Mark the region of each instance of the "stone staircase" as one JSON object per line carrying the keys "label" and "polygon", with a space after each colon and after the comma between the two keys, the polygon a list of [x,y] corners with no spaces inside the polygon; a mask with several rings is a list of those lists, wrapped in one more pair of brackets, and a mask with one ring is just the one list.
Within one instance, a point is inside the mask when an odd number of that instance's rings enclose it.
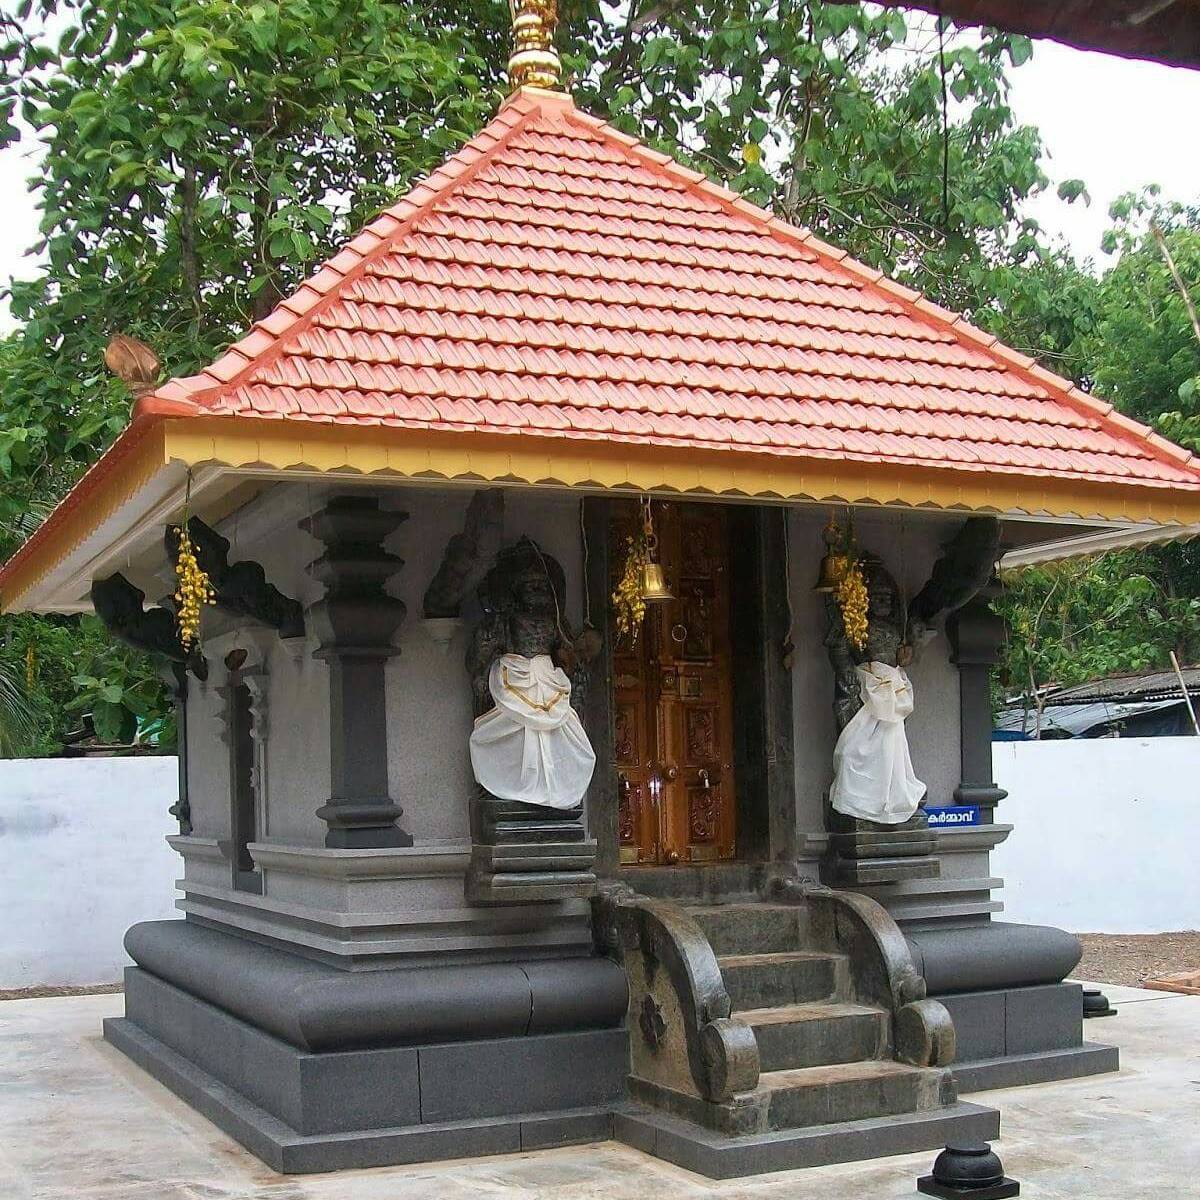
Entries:
{"label": "stone staircase", "polygon": [[802,949],[802,908],[762,903],[736,903],[714,906],[690,906],[686,910],[704,932],[712,948],[732,1004],[732,1014],[753,1029],[760,1057],[759,1089],[769,1093],[768,1110],[771,1129],[801,1128],[937,1109],[955,1101],[952,1074],[948,1069],[910,1066],[893,1059],[890,1013],[881,1006],[856,1002],[848,955]]}
{"label": "stone staircase", "polygon": [[[681,879],[663,882],[667,895],[649,902],[671,904],[706,940],[731,1006],[729,1023],[748,1027],[757,1046],[758,1082],[719,1106],[676,1105],[668,1092],[634,1088],[643,1103],[616,1120],[617,1137],[683,1167],[719,1178],[938,1148],[952,1140],[986,1141],[998,1135],[998,1114],[993,1110],[958,1102],[952,1069],[944,1065],[920,1066],[903,1061],[896,1042],[913,1049],[887,985],[880,982],[878,938],[865,953],[853,936],[831,942],[828,922],[815,906],[796,901],[770,902],[754,890],[760,881],[729,872],[726,894],[710,880],[690,896],[682,895]],[[656,876],[626,876],[642,895],[659,889]],[[913,1061],[945,1062],[936,1055]]]}

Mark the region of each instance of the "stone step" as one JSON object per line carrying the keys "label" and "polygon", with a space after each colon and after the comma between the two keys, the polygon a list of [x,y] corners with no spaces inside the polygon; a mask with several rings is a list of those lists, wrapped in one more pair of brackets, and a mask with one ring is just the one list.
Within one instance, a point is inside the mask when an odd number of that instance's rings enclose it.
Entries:
{"label": "stone step", "polygon": [[740,955],[795,951],[801,947],[800,918],[801,910],[795,906],[753,903],[690,907],[686,910],[700,925],[716,955]]}
{"label": "stone step", "polygon": [[759,1049],[761,1069],[765,1073],[838,1064],[846,1064],[875,1059],[885,1052],[888,1044],[888,1016],[882,1008],[846,1003],[811,1003],[741,1011],[735,1015],[753,1028]]}
{"label": "stone step", "polygon": [[640,894],[685,904],[706,905],[733,903],[751,903],[756,901],[762,889],[766,868],[764,863],[722,862],[699,865],[680,865],[669,867],[632,865],[621,867],[620,878]]}
{"label": "stone step", "polygon": [[845,997],[849,989],[849,966],[847,956],[811,951],[792,951],[784,953],[738,954],[719,957],[718,964],[734,1010],[768,1008]]}
{"label": "stone step", "polygon": [[[854,1122],[731,1137],[656,1110],[635,1106],[616,1112],[615,1133],[617,1139],[694,1172],[719,1180],[752,1175],[922,1151],[933,1153],[948,1143],[975,1143],[994,1140],[999,1136],[999,1114],[996,1110],[959,1102],[944,1108]],[[825,1194],[859,1195],[863,1191],[848,1185]]]}
{"label": "stone step", "polygon": [[769,1092],[769,1121],[771,1129],[791,1129],[870,1119],[883,1116],[932,1110],[955,1101],[953,1074],[948,1070],[915,1067],[889,1060],[876,1060],[851,1063],[762,1072],[758,1090]]}

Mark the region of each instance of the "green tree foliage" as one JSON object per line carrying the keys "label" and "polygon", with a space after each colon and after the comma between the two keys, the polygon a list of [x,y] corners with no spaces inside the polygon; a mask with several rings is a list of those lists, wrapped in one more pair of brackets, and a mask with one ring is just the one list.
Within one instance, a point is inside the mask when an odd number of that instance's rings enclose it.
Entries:
{"label": "green tree foliage", "polygon": [[23,614],[4,618],[0,643],[0,694],[7,687],[13,695],[12,711],[0,714],[0,756],[38,756],[60,752],[66,735],[91,731],[101,743],[127,745],[142,742],[170,747],[174,740],[174,721],[161,680],[150,657],[113,643],[97,618],[39,617]]}
{"label": "green tree foliage", "polygon": [[[102,367],[102,348],[117,331],[138,337],[156,349],[169,375],[196,371],[373,213],[477,129],[499,103],[510,19],[504,0],[433,0],[406,6],[379,0],[22,0],[11,18],[0,17],[0,138],[45,148],[37,180],[46,269],[11,289],[19,330],[0,345],[0,556],[12,551],[34,515],[58,496],[126,423],[130,398]],[[1008,73],[1032,52],[1027,39],[990,32],[961,36],[930,21],[863,6],[756,0],[636,0],[621,7],[577,0],[563,6],[560,40],[580,105],[649,140],[1079,378],[1088,370],[1083,335],[1100,321],[1094,282],[1020,216],[1024,200],[1046,185],[1037,131],[1017,125],[1007,104]],[[0,669],[37,713],[42,746],[67,702],[40,682],[60,652],[72,660],[58,675],[99,702],[143,707],[137,673],[125,658],[93,654],[88,633],[68,652],[55,640],[75,623],[0,623]],[[1067,180],[1059,189],[1067,198],[1082,195],[1082,183]],[[24,667],[31,638],[37,667],[31,676]]]}
{"label": "green tree foliage", "polygon": [[1037,228],[1019,217],[1020,202],[1044,185],[1037,131],[1016,125],[1007,103],[1007,68],[1030,58],[1029,40],[992,31],[965,39],[946,31],[944,57],[939,55],[937,31],[925,20],[911,27],[902,13],[863,6],[763,0],[633,3],[614,22],[611,9],[594,4],[573,27],[578,97],[587,108],[605,112],[619,126],[690,158],[692,164],[958,312],[973,312],[988,303],[991,273],[1026,259],[1037,247]]}
{"label": "green tree foliage", "polygon": [[1005,665],[1009,687],[1032,695],[1036,688],[1051,681],[1066,686],[1115,672],[1134,671],[1165,665],[1167,652],[1200,631],[1200,594],[1178,594],[1165,576],[1161,556],[1134,550],[1110,553],[1092,561],[1076,560],[1018,571],[1009,579],[1004,602],[1009,627],[1009,641]]}
{"label": "green tree foliage", "polygon": [[1105,248],[1120,256],[1101,282],[1099,301],[1100,315],[1087,346],[1094,359],[1094,388],[1128,414],[1160,428],[1166,435],[1200,453],[1200,333],[1195,312],[1200,304],[1200,208],[1161,203],[1154,188],[1139,195],[1123,195],[1112,207],[1114,225],[1105,238]]}
{"label": "green tree foliage", "polygon": [[[473,49],[490,27],[464,32],[466,14],[448,5],[400,10],[384,0],[297,0],[251,3],[229,0],[42,0],[61,32],[56,41],[15,36],[4,51],[10,70],[0,100],[12,141],[22,121],[44,147],[43,174],[36,182],[47,270],[12,289],[12,310],[22,330],[4,350],[6,424],[0,439],[0,478],[17,469],[38,488],[42,472],[85,465],[125,426],[129,396],[103,368],[102,348],[117,331],[140,337],[155,349],[169,374],[193,371],[208,361],[414,176],[429,170],[488,115],[496,73]],[[24,0],[10,33],[32,18],[30,0]]]}
{"label": "green tree foliage", "polygon": [[[1065,322],[1054,324],[1059,350],[1077,380],[1124,411],[1194,451],[1200,452],[1200,338],[1188,306],[1200,303],[1200,209],[1160,203],[1153,188],[1139,195],[1127,194],[1114,203],[1104,245],[1116,258],[1099,278],[1068,286],[1064,294],[1076,294],[1086,302],[1064,311]],[[1107,673],[1166,666],[1172,649],[1184,663],[1200,660],[1200,541],[1195,540],[1012,573],[1003,603],[1011,634],[1000,678],[1005,689],[1029,693],[1049,683],[1069,684]]]}
{"label": "green tree foliage", "polygon": [[[478,128],[494,106],[508,16],[499,4],[439,3],[402,7],[379,0],[40,0],[26,0],[2,23],[8,40],[0,49],[0,133],[8,144],[22,137],[43,147],[42,172],[33,182],[39,202],[45,271],[11,288],[11,309],[20,329],[0,344],[0,557],[12,552],[40,516],[125,425],[129,412],[129,393],[103,369],[103,348],[118,331],[140,337],[157,351],[169,375],[200,369],[371,215]],[[0,620],[0,751],[44,751],[70,721],[52,664],[65,651],[58,622],[14,624]],[[90,712],[107,733],[131,731],[134,716],[166,711],[166,697],[124,651],[96,651],[91,636],[81,634],[70,651],[70,675],[91,699]]]}

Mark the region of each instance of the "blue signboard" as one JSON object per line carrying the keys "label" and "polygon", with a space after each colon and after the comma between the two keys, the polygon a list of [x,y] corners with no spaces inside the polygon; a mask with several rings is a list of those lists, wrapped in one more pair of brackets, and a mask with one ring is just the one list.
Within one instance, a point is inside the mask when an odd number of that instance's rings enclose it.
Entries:
{"label": "blue signboard", "polygon": [[981,821],[980,807],[976,805],[955,805],[940,807],[929,807],[925,810],[928,817],[928,825],[932,828],[949,828],[980,825]]}

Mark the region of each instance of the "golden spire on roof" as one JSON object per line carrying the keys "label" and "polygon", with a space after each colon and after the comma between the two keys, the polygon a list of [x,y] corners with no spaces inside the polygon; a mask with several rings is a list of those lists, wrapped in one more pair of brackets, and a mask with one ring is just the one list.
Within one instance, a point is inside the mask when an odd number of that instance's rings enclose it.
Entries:
{"label": "golden spire on roof", "polygon": [[557,0],[509,0],[513,24],[513,51],[507,64],[511,91],[527,86],[559,91],[561,84],[561,62],[553,44],[553,36],[557,21]]}

